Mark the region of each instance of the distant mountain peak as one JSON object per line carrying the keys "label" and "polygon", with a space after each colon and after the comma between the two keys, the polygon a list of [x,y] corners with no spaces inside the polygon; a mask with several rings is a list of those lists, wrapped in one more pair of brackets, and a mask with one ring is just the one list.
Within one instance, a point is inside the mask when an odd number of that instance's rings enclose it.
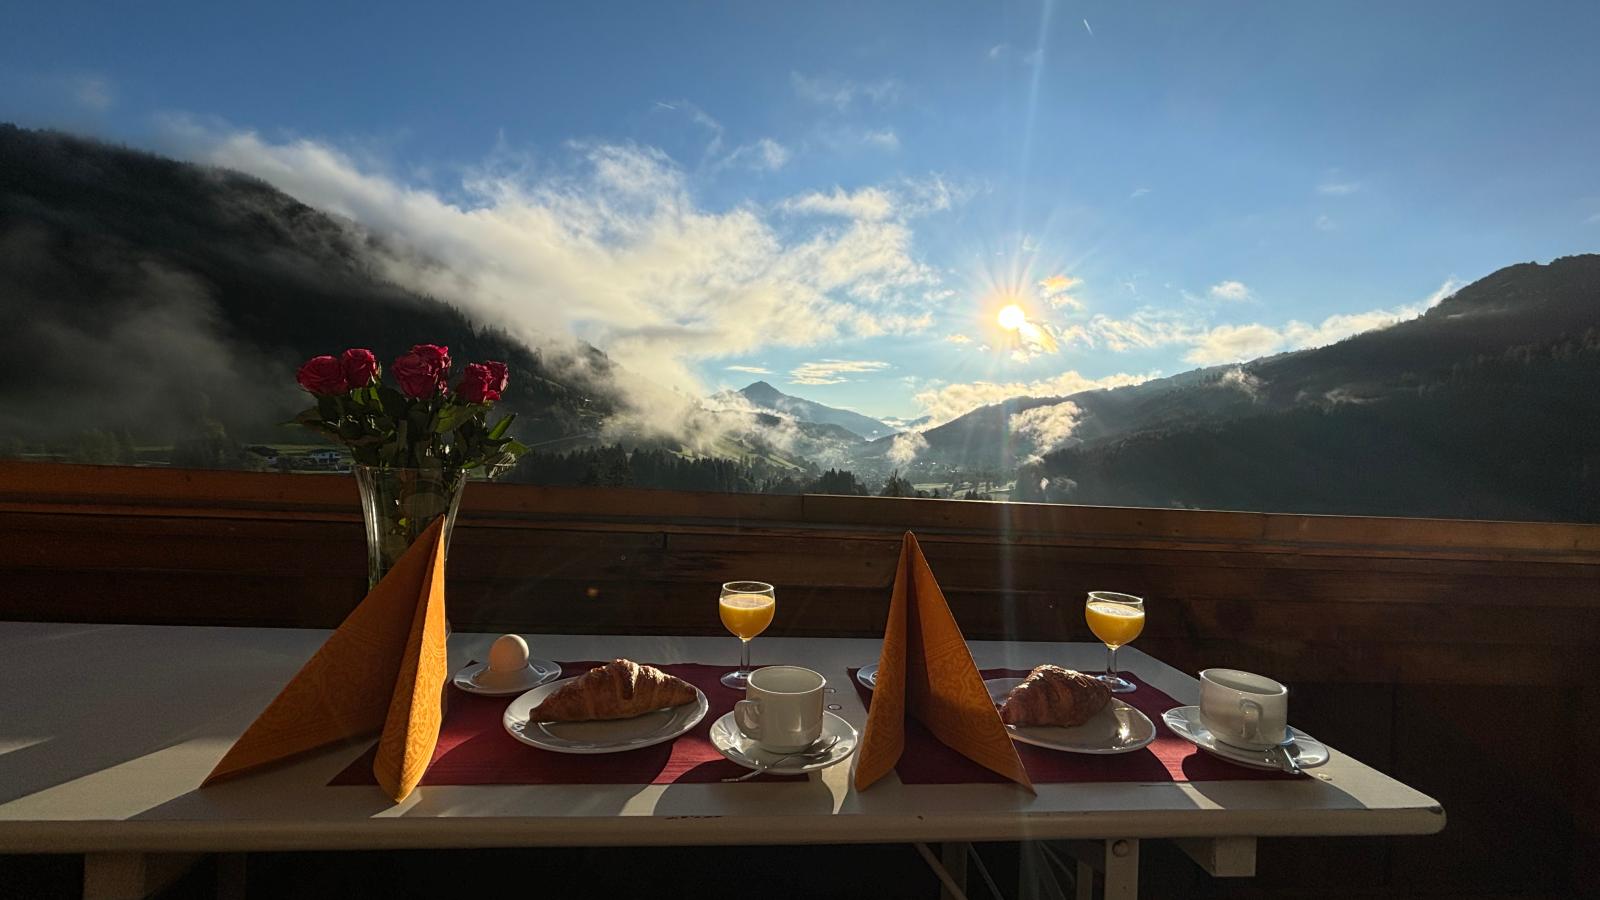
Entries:
{"label": "distant mountain peak", "polygon": [[803,398],[786,394],[764,381],[756,381],[737,392],[755,407],[790,417],[801,422],[838,426],[868,441],[892,434],[896,430],[883,422],[853,411],[829,406]]}

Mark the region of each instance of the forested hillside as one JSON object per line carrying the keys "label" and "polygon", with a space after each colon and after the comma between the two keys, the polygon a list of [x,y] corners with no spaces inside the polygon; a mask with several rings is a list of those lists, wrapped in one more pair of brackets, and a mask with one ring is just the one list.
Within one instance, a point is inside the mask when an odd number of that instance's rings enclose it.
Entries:
{"label": "forested hillside", "polygon": [[1380,344],[1363,335],[1322,351],[1346,364],[1342,380],[1293,358],[1251,366],[1262,392],[1275,389],[1286,402],[1260,405],[1256,412],[1209,424],[1153,428],[1052,453],[1019,476],[1020,499],[1324,513],[1583,521],[1600,521],[1600,325],[1563,336],[1493,348],[1496,332],[1512,339],[1550,332],[1551,320],[1600,303],[1583,281],[1568,294],[1544,297],[1519,316],[1513,307],[1497,305],[1490,321],[1470,321],[1473,313],[1441,304],[1429,317],[1471,329],[1470,355],[1451,357],[1443,340],[1430,345],[1425,334],[1384,335]]}
{"label": "forested hillside", "polygon": [[613,406],[606,379],[611,363],[600,353],[562,338],[557,351],[539,351],[468,318],[443,300],[415,294],[384,279],[371,260],[381,238],[309,207],[253,178],[59,134],[0,125],[0,322],[0,440],[12,449],[173,444],[223,433],[232,441],[306,440],[302,433],[278,426],[305,403],[293,380],[294,367],[310,356],[364,345],[387,361],[419,341],[449,345],[456,360],[500,359],[510,364],[512,382],[504,403],[519,414],[516,432],[531,443],[595,429]]}

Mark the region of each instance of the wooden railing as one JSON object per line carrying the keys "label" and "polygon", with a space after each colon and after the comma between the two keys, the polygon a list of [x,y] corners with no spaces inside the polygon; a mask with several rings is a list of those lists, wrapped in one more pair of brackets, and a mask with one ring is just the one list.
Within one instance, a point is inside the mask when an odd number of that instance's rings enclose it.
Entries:
{"label": "wooden railing", "polygon": [[[449,558],[449,617],[463,631],[721,633],[713,603],[717,583],[742,577],[771,581],[780,591],[774,634],[880,634],[901,532],[915,530],[968,637],[1090,641],[1080,610],[1085,590],[1107,587],[1148,597],[1149,625],[1138,646],[1184,669],[1225,664],[1269,673],[1290,683],[1302,727],[1444,801],[1451,823],[1444,835],[1420,840],[1340,843],[1337,851],[1264,850],[1258,891],[1295,882],[1447,890],[1453,885],[1510,890],[1532,873],[1534,891],[1557,891],[1596,874],[1580,846],[1596,837],[1600,796],[1585,742],[1564,739],[1596,720],[1595,654],[1600,648],[1600,526],[1320,516],[816,496],[739,495],[473,484],[465,497]],[[365,561],[355,488],[350,477],[0,463],[0,618],[43,620],[333,626],[360,600]],[[1518,828],[1503,828],[1507,808],[1515,809]]]}

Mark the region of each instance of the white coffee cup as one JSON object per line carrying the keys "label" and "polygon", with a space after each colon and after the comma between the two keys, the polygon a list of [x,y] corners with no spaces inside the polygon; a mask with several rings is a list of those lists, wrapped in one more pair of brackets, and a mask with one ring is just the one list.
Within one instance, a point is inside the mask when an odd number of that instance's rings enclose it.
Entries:
{"label": "white coffee cup", "polygon": [[825,677],[814,671],[796,666],[771,666],[754,670],[749,677],[745,699],[737,702],[733,710],[735,724],[744,735],[754,740],[764,750],[780,753],[797,752],[816,742],[822,733]]}
{"label": "white coffee cup", "polygon": [[1287,707],[1288,689],[1282,684],[1264,676],[1233,669],[1215,668],[1202,671],[1199,713],[1202,725],[1219,741],[1237,747],[1255,750],[1270,748],[1280,743],[1287,734]]}

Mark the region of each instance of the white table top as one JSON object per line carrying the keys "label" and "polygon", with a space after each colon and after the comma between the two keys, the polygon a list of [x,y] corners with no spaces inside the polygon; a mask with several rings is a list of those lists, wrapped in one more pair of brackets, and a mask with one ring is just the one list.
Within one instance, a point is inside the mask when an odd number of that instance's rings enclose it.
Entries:
{"label": "white table top", "polygon": [[[1436,801],[1338,752],[1310,778],[1278,781],[1041,784],[1035,797],[1011,785],[904,785],[892,774],[861,794],[850,788],[851,765],[813,773],[807,782],[661,785],[422,786],[396,806],[374,786],[326,786],[371,743],[340,745],[293,762],[197,791],[198,784],[247,725],[327,637],[322,630],[0,623],[0,852],[207,851],[422,847],[819,843],[1068,838],[1422,834],[1441,830],[1445,815]],[[559,660],[627,657],[650,663],[737,661],[733,638],[528,635],[534,654]],[[795,662],[820,670],[835,687],[839,714],[861,729],[866,713],[845,669],[877,661],[877,640],[763,637],[754,643],[755,660]],[[971,647],[978,666],[1027,668],[1045,660],[1088,670],[1104,667],[1100,645],[975,641]],[[1118,663],[1181,702],[1196,702],[1197,681],[1133,648],[1123,649]],[[495,635],[456,634],[450,639],[453,665],[484,657]]]}

